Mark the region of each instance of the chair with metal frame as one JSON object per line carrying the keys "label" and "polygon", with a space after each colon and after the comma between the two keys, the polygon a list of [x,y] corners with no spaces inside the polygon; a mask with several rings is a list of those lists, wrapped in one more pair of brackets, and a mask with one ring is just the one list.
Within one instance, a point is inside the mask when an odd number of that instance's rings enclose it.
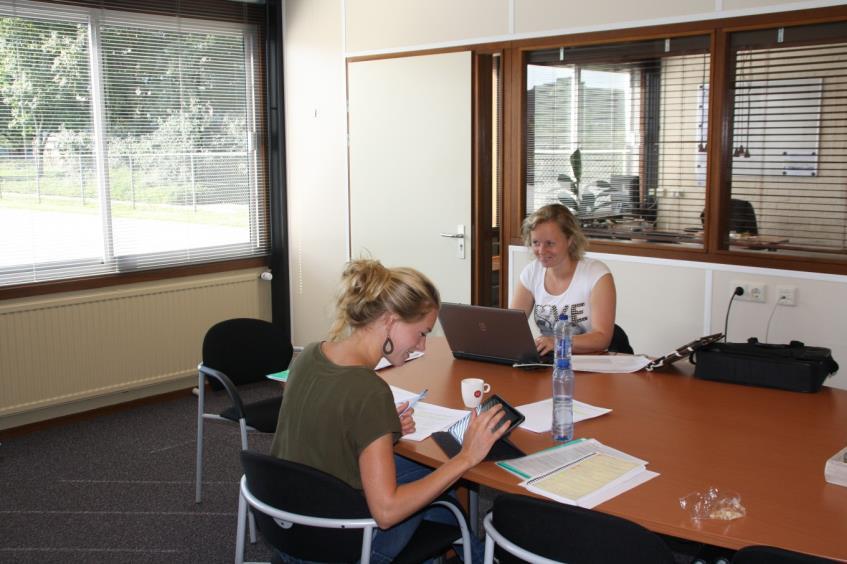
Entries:
{"label": "chair with metal frame", "polygon": [[[208,330],[203,341],[202,362],[198,367],[198,394],[195,502],[201,503],[202,489],[204,421],[208,419],[239,424],[242,450],[248,449],[247,431],[275,433],[282,395],[249,403],[243,401],[237,389],[242,385],[264,381],[267,375],[285,370],[291,361],[293,350],[291,343],[283,330],[269,322],[260,319],[236,318],[217,323]],[[205,413],[206,379],[213,389],[224,389],[232,405],[218,414]]]}
{"label": "chair with metal frame", "polygon": [[502,564],[525,561],[531,563],[608,564],[623,562],[630,564],[674,564],[673,553],[660,537],[637,524],[622,518],[583,508],[514,494],[504,494],[495,499],[492,511],[483,519],[486,533],[485,564],[492,564],[496,547],[498,561]]}
{"label": "chair with metal frame", "polygon": [[[244,556],[245,534],[248,507],[252,509],[260,533],[272,547],[294,558],[320,562],[358,562],[368,564],[371,554],[371,542],[378,525],[371,516],[363,493],[335,477],[305,465],[250,451],[242,451],[241,456],[244,473],[240,485],[235,562],[241,564]],[[395,564],[421,562],[443,554],[455,544],[461,544],[465,563],[471,561],[470,535],[464,513],[453,498],[442,496],[431,504],[445,507],[455,515],[458,524],[454,526],[423,520],[401,555],[394,560]]]}

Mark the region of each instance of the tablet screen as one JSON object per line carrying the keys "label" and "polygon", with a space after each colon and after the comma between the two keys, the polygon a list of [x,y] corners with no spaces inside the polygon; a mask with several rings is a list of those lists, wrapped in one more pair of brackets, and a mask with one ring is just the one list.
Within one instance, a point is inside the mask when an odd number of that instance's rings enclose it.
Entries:
{"label": "tablet screen", "polygon": [[[525,419],[524,415],[522,414],[497,395],[495,394],[484,401],[476,410],[478,414],[488,410],[498,404],[502,405],[505,416],[500,420],[500,425],[507,424],[509,426],[505,436],[507,435]],[[448,428],[448,432],[452,435],[459,444],[463,444],[463,437],[470,423],[470,413]]]}

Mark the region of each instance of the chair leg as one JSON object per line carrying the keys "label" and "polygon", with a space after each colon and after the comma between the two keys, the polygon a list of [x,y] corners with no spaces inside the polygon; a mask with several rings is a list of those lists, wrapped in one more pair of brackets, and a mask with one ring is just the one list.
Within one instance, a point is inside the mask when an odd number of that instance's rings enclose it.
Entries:
{"label": "chair leg", "polygon": [[470,534],[463,512],[453,503],[442,500],[437,500],[432,503],[432,505],[440,505],[446,508],[452,512],[462,534],[463,560],[466,564],[472,561]]}
{"label": "chair leg", "polygon": [[[242,450],[248,450],[248,444],[246,420],[243,418],[239,418],[239,423],[241,439],[241,444]],[[248,513],[249,522],[250,540],[251,544],[256,544],[256,532],[254,515],[251,508]]]}
{"label": "chair leg", "polygon": [[372,540],[374,535],[374,531],[373,527],[367,527],[363,529],[362,535],[363,534],[361,554],[360,560],[360,564],[369,564],[370,560]]}
{"label": "chair leg", "polygon": [[486,534],[484,560],[483,559],[484,564],[493,564],[494,542],[492,538],[489,534]]}
{"label": "chair leg", "polygon": [[237,522],[237,533],[235,555],[235,564],[243,564],[244,560],[244,555],[245,545],[244,541],[245,535],[245,524],[247,513],[247,503],[243,494],[239,494],[239,504]]}
{"label": "chair leg", "polygon": [[205,378],[203,374],[199,372],[198,391],[198,405],[197,428],[196,453],[195,497],[195,502],[199,504],[202,500],[202,474],[203,452],[203,430],[204,420],[203,416],[204,410],[205,388]]}
{"label": "chair leg", "polygon": [[476,489],[470,488],[468,490],[468,511],[469,525],[471,530],[474,534],[478,534],[479,498],[479,493]]}

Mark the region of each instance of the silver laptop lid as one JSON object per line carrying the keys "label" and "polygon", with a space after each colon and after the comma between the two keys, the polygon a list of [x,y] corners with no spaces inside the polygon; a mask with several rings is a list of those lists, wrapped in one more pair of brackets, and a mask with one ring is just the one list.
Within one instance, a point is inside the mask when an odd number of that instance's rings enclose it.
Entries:
{"label": "silver laptop lid", "polygon": [[450,303],[445,302],[440,306],[439,319],[454,357],[507,364],[522,363],[537,363],[541,361],[537,352],[535,343],[530,330],[526,314],[522,311],[489,307]]}

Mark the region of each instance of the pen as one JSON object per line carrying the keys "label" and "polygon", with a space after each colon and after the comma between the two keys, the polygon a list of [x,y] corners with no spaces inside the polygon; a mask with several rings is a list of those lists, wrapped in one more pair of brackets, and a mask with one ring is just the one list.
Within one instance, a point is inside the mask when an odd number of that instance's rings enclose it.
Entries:
{"label": "pen", "polygon": [[403,415],[415,406],[417,402],[425,397],[428,393],[428,389],[424,389],[424,390],[414,397],[410,399],[408,406],[397,416],[401,416]]}

